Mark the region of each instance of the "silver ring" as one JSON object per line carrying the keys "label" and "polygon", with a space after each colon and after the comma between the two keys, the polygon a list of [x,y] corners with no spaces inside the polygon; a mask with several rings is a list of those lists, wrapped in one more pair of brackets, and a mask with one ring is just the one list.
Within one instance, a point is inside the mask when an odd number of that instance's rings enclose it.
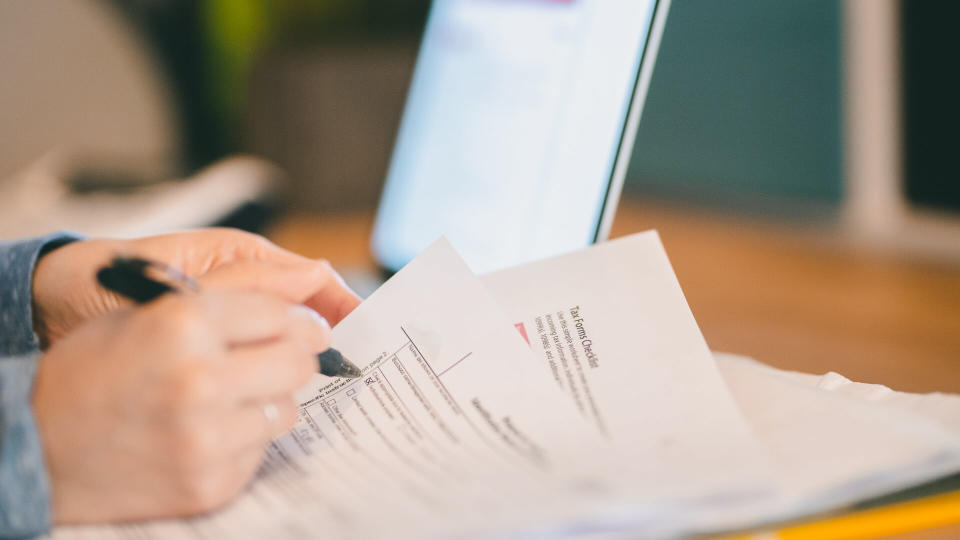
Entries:
{"label": "silver ring", "polygon": [[272,423],[277,419],[279,415],[279,411],[277,406],[273,403],[269,403],[263,407],[263,412],[268,421]]}

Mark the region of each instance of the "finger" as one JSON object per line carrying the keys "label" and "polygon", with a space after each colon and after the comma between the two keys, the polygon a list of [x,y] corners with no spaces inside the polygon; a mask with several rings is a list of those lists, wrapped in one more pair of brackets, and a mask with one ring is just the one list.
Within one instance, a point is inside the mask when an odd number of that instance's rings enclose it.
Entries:
{"label": "finger", "polygon": [[[293,328],[304,325],[306,318],[301,310],[292,304],[277,297],[260,293],[237,291],[224,292],[218,291],[211,291],[202,294],[199,298],[201,316],[209,318],[210,324],[227,345],[234,346],[271,341],[285,335]],[[320,323],[313,321],[314,329],[319,332],[323,331]]]}
{"label": "finger", "polygon": [[224,455],[235,456],[257,449],[262,450],[267,443],[291,430],[296,424],[298,409],[297,402],[289,395],[280,395],[261,401],[249,401],[242,405],[231,409],[229,413],[220,418],[214,428],[223,445]]}
{"label": "finger", "polygon": [[[360,304],[360,299],[325,261],[311,260],[281,248],[260,236],[233,229],[213,228],[139,239],[136,248],[142,253],[182,269],[189,274],[201,276],[203,282],[243,288],[276,294],[292,302],[305,303],[319,312],[335,325]],[[245,263],[254,263],[245,269],[231,267]],[[258,271],[251,271],[257,263],[262,263]],[[280,268],[286,268],[282,273],[275,273]]]}
{"label": "finger", "polygon": [[224,265],[239,261],[252,260],[274,261],[280,263],[295,263],[305,258],[277,246],[261,236],[236,229],[226,228],[206,228],[197,230],[148,237],[135,240],[132,247],[141,255],[156,259],[176,267],[191,275],[200,275]]}
{"label": "finger", "polygon": [[283,262],[247,260],[224,265],[203,276],[200,281],[205,287],[239,289],[277,295],[285,300],[295,303],[304,303],[314,309],[333,323],[336,324],[361,302],[359,297],[349,289],[336,272],[324,261],[315,261],[294,256],[296,260]]}
{"label": "finger", "polygon": [[305,304],[327,318],[330,323],[335,326],[361,304],[361,298],[347,286],[339,274],[327,264],[324,264],[329,268],[330,280],[324,288],[318,290],[306,300]]}
{"label": "finger", "polygon": [[219,377],[224,401],[228,403],[238,403],[253,400],[262,400],[279,394],[291,394],[308,383],[317,371],[317,363],[316,352],[302,340],[283,339],[275,342],[235,349],[226,358]]}
{"label": "finger", "polygon": [[327,271],[321,264],[305,259],[301,261],[289,262],[263,261],[253,260],[238,261],[226,264],[201,276],[199,280],[205,288],[216,289],[234,289],[251,291],[275,295],[293,303],[301,303],[326,284],[329,279]]}
{"label": "finger", "polygon": [[288,329],[286,335],[292,339],[300,339],[305,341],[310,345],[312,353],[319,353],[328,349],[331,344],[331,326],[325,318],[309,307],[301,305],[292,305],[294,321]]}

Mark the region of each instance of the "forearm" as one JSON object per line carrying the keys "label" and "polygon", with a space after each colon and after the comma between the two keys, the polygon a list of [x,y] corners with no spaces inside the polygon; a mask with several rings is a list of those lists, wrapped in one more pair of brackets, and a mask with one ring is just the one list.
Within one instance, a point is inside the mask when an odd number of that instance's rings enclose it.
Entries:
{"label": "forearm", "polygon": [[38,354],[18,357],[0,357],[0,538],[27,538],[41,534],[48,530],[51,522],[49,499],[49,481],[45,465],[43,451],[33,417],[30,398]]}

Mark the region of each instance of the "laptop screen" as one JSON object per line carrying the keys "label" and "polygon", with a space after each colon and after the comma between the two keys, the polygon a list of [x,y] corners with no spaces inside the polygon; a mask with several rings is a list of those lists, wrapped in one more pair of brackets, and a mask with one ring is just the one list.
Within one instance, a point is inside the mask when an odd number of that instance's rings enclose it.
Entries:
{"label": "laptop screen", "polygon": [[656,3],[652,0],[436,0],[431,9],[388,174],[373,234],[374,255],[386,269],[397,270],[442,234],[448,238],[475,272],[482,273],[581,248],[595,241]]}

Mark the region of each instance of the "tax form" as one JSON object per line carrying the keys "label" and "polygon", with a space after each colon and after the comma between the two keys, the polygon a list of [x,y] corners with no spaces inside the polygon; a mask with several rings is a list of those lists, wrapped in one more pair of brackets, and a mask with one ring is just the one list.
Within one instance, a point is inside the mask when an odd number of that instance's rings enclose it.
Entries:
{"label": "tax form", "polygon": [[761,494],[772,488],[767,459],[733,400],[690,311],[655,230],[603,243],[586,249],[482,276],[483,282],[542,363],[543,375],[563,391],[585,419],[620,449],[627,449],[635,458],[621,461],[629,464],[631,478],[646,478],[645,483],[635,483],[630,491],[634,497],[647,497],[643,490],[650,484],[658,486],[657,497],[704,495],[717,502],[719,494]]}

